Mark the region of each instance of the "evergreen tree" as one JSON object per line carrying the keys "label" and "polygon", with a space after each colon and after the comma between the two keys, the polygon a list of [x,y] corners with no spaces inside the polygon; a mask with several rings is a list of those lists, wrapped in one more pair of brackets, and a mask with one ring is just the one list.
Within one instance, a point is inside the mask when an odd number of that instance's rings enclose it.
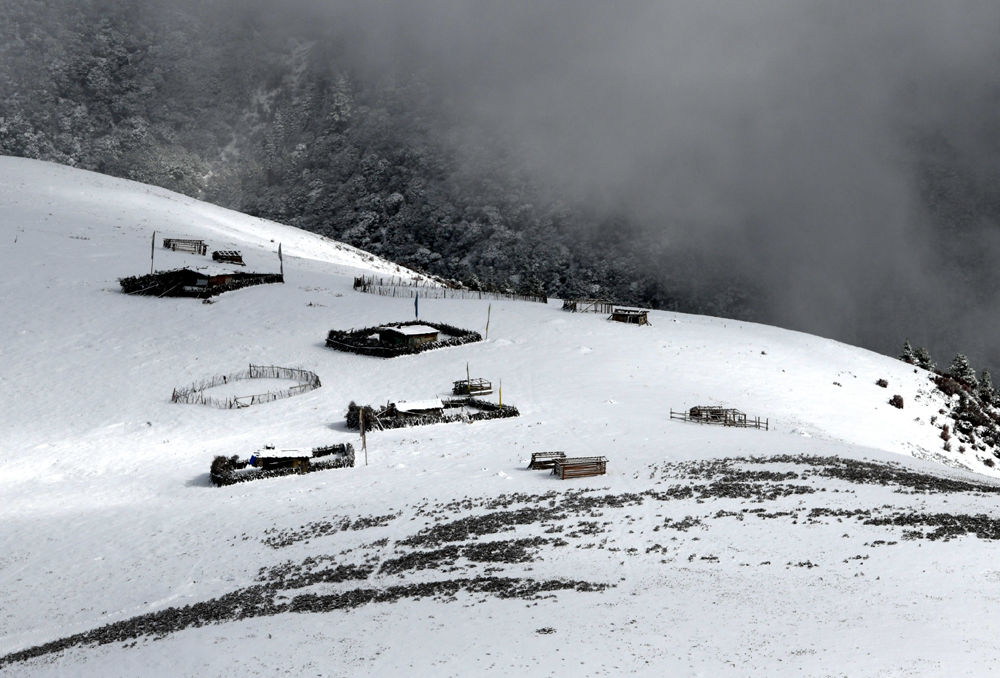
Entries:
{"label": "evergreen tree", "polygon": [[931,371],[933,371],[936,367],[928,351],[925,347],[918,347],[915,352],[914,355],[917,365],[922,368]]}
{"label": "evergreen tree", "polygon": [[908,339],[906,339],[900,357],[903,361],[911,364],[915,364],[916,358],[914,351]]}
{"label": "evergreen tree", "polygon": [[977,389],[979,384],[974,371],[969,363],[968,358],[963,354],[957,354],[950,365],[949,374],[957,380],[969,386],[973,389]]}
{"label": "evergreen tree", "polygon": [[997,399],[997,394],[996,390],[992,384],[991,375],[988,369],[984,369],[981,375],[977,393],[982,403],[987,406],[995,406]]}

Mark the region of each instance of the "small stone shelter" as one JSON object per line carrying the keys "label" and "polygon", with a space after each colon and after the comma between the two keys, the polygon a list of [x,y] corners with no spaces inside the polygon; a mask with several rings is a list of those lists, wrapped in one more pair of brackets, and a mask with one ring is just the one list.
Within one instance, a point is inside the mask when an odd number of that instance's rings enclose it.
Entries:
{"label": "small stone shelter", "polygon": [[434,398],[432,399],[409,401],[400,401],[393,404],[392,408],[402,416],[420,416],[433,415],[438,416],[443,415],[444,409],[444,405],[440,398]]}
{"label": "small stone shelter", "polygon": [[402,326],[386,326],[378,328],[379,342],[386,346],[405,346],[411,348],[415,348],[421,345],[438,341],[439,331],[435,328],[425,325],[404,325]]}

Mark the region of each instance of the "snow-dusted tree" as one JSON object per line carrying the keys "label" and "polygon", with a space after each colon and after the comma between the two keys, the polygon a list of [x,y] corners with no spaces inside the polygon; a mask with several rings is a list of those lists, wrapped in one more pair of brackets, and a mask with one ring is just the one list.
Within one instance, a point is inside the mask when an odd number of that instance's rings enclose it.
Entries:
{"label": "snow-dusted tree", "polygon": [[992,384],[991,375],[988,369],[984,369],[981,374],[977,394],[984,406],[994,406],[997,401],[997,394],[996,390]]}
{"label": "snow-dusted tree", "polygon": [[936,367],[928,351],[925,347],[920,347],[915,350],[914,357],[917,365],[920,367],[930,371],[933,371]]}
{"label": "snow-dusted tree", "polygon": [[900,359],[907,363],[914,364],[916,363],[916,357],[913,349],[908,339],[906,339],[900,357]]}
{"label": "snow-dusted tree", "polygon": [[963,354],[957,354],[950,365],[949,374],[955,379],[968,385],[973,389],[977,389],[979,384],[974,371],[969,363],[968,358]]}

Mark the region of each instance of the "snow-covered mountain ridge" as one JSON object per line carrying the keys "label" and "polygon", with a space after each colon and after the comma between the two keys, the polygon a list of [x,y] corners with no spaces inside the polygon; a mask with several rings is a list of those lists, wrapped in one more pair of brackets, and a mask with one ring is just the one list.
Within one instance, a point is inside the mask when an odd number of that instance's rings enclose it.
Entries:
{"label": "snow-covered mountain ridge", "polygon": [[[892,675],[978,675],[996,659],[988,604],[1000,591],[992,550],[996,517],[993,480],[925,461],[933,459],[996,475],[974,452],[946,452],[932,419],[945,404],[924,371],[885,356],[805,334],[713,318],[652,311],[650,328],[615,324],[598,315],[563,313],[555,303],[421,299],[420,317],[483,332],[491,308],[486,341],[387,361],[325,348],[326,331],[413,318],[413,301],[355,293],[350,283],[357,274],[410,275],[404,269],[338,243],[151,187],[39,162],[0,157],[0,256],[5,313],[1,468],[0,657],[58,641],[40,656],[1,659],[10,675],[102,675],[445,674]],[[277,243],[283,243],[286,282],[225,293],[214,302],[123,296],[117,278],[148,271],[152,231],[164,236],[205,238],[214,249],[240,249],[255,270],[277,270]],[[503,399],[522,411],[517,419],[372,432],[366,467],[356,433],[343,425],[347,404],[433,398],[467,373],[503,383]],[[301,367],[319,374],[322,388],[285,400],[233,411],[170,403],[171,389],[245,368],[248,363]],[[207,483],[214,455],[248,455],[266,444],[299,449],[342,442],[358,447],[358,467],[218,488]],[[524,468],[531,452],[554,449],[609,457],[608,476],[565,481]],[[769,420],[770,431],[728,429],[670,421],[669,412],[701,404],[723,404]],[[188,265],[193,259],[155,247],[156,268]],[[887,404],[893,394],[904,396],[903,410]]]}

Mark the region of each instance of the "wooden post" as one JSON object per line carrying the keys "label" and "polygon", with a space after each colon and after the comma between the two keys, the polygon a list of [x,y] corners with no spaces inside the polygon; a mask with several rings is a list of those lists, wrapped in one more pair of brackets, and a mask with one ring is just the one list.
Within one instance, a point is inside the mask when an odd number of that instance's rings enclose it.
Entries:
{"label": "wooden post", "polygon": [[491,309],[491,304],[489,304],[488,307],[488,315],[484,336],[484,340],[488,339],[488,332],[490,319]]}
{"label": "wooden post", "polygon": [[154,229],[151,244],[151,265],[150,274],[152,275],[154,271],[155,242],[156,232]]}
{"label": "wooden post", "polygon": [[472,395],[471,390],[471,378],[469,368],[469,364],[467,361],[467,391],[470,399]]}
{"label": "wooden post", "polygon": [[361,406],[360,413],[360,423],[362,446],[364,452],[365,458],[365,465],[368,466],[368,459],[366,441],[365,425],[364,414],[364,406]]}

